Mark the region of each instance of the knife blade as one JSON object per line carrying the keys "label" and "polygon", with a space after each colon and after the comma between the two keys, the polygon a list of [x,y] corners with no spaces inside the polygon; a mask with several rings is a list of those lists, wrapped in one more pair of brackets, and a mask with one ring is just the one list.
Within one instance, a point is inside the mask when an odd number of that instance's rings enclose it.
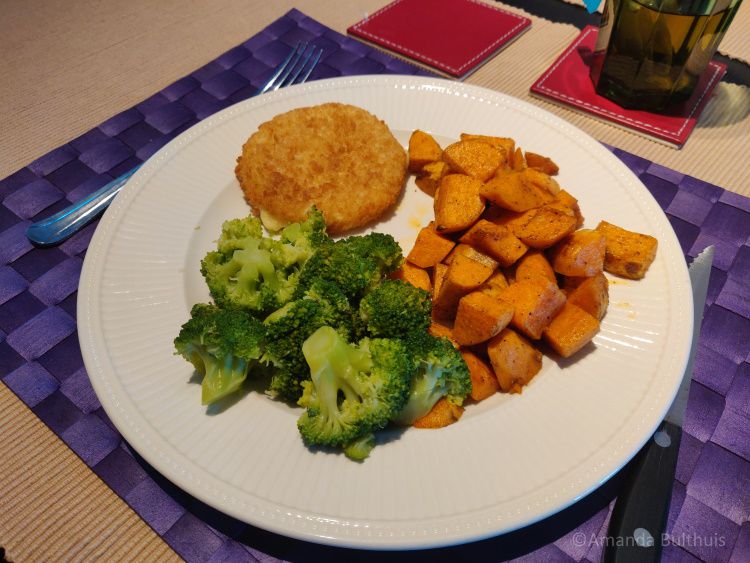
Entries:
{"label": "knife blade", "polygon": [[689,271],[693,293],[694,321],[691,350],[683,377],[674,400],[660,426],[642,450],[629,478],[618,496],[610,521],[603,559],[605,563],[639,563],[656,562],[660,560],[675,475],[682,429],[692,376],[695,357],[713,258],[714,248],[710,246],[700,253],[689,267]]}

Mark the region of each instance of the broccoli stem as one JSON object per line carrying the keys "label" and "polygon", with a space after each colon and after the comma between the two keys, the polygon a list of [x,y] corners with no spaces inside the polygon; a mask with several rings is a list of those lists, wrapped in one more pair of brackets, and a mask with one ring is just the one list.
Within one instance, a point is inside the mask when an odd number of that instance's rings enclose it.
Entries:
{"label": "broccoli stem", "polygon": [[233,258],[230,264],[239,264],[238,271],[235,272],[237,280],[241,287],[245,287],[252,290],[257,290],[261,280],[275,291],[278,287],[278,281],[274,275],[275,269],[271,261],[270,253],[264,250],[258,249],[258,241],[252,241],[247,248],[234,251]]}
{"label": "broccoli stem", "polygon": [[343,391],[347,399],[355,399],[355,394],[345,379],[347,371],[351,369],[348,352],[348,346],[332,327],[325,326],[316,331],[303,345],[303,353],[310,367],[312,381],[318,391],[320,402],[329,413],[338,412],[338,397],[339,391]]}
{"label": "broccoli stem", "polygon": [[375,435],[372,433],[368,433],[348,444],[344,447],[344,454],[351,460],[360,462],[367,458],[376,444]]}
{"label": "broccoli stem", "polygon": [[228,354],[221,363],[216,361],[206,354],[199,352],[205,370],[205,374],[202,383],[202,391],[201,400],[203,405],[208,405],[215,402],[224,397],[233,393],[239,389],[246,378],[249,366],[247,361]]}
{"label": "broccoli stem", "polygon": [[319,329],[305,341],[302,347],[303,353],[310,367],[312,381],[319,394],[321,405],[330,413],[339,412],[339,392],[343,393],[346,400],[360,402],[365,389],[359,388],[358,379],[352,376],[355,372],[371,370],[371,361],[367,353],[356,349],[349,345],[333,327],[325,326]]}

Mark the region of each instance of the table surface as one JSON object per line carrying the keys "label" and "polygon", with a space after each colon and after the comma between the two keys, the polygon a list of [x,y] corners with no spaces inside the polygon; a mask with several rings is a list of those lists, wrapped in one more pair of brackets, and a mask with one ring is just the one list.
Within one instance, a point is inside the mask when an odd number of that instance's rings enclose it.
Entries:
{"label": "table surface", "polygon": [[[256,33],[293,6],[339,32],[384,5],[384,0],[308,0],[264,2],[256,0],[221,0],[198,2],[132,0],[128,2],[89,0],[14,0],[2,3],[0,23],[0,95],[0,178],[7,176],[39,156],[81,134],[115,114],[130,107]],[[22,478],[26,501],[21,511],[18,506],[0,508],[5,515],[12,507],[14,516],[0,523],[0,544],[30,559],[47,558],[52,553],[64,554],[66,559],[127,558],[154,560],[178,559],[175,553],[4,386],[0,383],[0,491],[12,490]],[[44,513],[47,506],[70,507],[65,522],[46,522]],[[503,90],[503,81],[478,72],[466,81]],[[54,458],[57,469],[53,474],[40,474],[38,468]],[[44,538],[25,530],[30,525],[50,528]],[[528,5],[528,10],[545,13],[544,7]]]}

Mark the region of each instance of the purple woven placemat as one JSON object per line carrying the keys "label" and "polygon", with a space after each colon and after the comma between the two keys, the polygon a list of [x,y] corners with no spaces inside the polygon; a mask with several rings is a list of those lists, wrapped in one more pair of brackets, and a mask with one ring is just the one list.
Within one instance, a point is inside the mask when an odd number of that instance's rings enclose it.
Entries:
{"label": "purple woven placemat", "polygon": [[[312,78],[379,73],[428,74],[416,68],[333,31],[293,9],[254,37],[148,99],[28,165],[0,182],[0,377],[9,388],[181,556],[190,561],[243,561],[380,559],[378,554],[324,547],[277,536],[225,516],[176,488],[130,449],[106,416],[92,389],[82,361],[76,330],[76,296],[82,261],[95,225],[91,225],[57,248],[35,249],[23,235],[28,224],[74,202],[150,156],[169,140],[203,118],[252,94],[296,42],[309,39],[326,51]],[[666,561],[750,561],[750,293],[750,200],[614,148],[613,152],[643,181],[668,215],[687,257],[694,257],[705,247],[714,243],[716,251],[680,453],[664,556]],[[390,556],[397,560],[494,561],[516,557],[531,561],[600,561],[612,502],[623,474],[561,514],[519,532],[465,546]]]}

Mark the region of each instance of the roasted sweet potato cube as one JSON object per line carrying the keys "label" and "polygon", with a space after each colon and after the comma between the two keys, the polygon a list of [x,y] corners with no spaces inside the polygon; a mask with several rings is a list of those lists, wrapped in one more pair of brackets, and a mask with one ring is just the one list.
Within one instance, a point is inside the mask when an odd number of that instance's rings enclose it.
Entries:
{"label": "roasted sweet potato cube", "polygon": [[492,297],[497,298],[504,289],[508,287],[509,284],[504,273],[499,270],[494,272],[481,287],[479,290]]}
{"label": "roasted sweet potato cube", "polygon": [[455,172],[473,177],[482,182],[492,177],[505,160],[504,152],[483,141],[477,140],[462,140],[446,147],[441,157],[450,167]]}
{"label": "roasted sweet potato cube", "polygon": [[431,335],[437,338],[447,338],[457,349],[459,345],[453,337],[452,328],[438,321],[432,320],[428,331]]}
{"label": "roasted sweet potato cube", "polygon": [[557,280],[556,275],[549,262],[543,253],[538,251],[530,251],[521,258],[516,265],[515,272],[515,280],[520,281],[534,279],[540,279],[557,284]]}
{"label": "roasted sweet potato cube", "polygon": [[430,292],[432,291],[432,285],[429,274],[426,270],[413,265],[408,262],[404,262],[401,267],[390,276],[393,279],[399,279],[416,287],[424,290]]}
{"label": "roasted sweet potato cube", "polygon": [[441,263],[439,263],[434,266],[433,270],[432,285],[433,288],[432,293],[433,302],[435,301],[441,289],[446,276],[448,270],[448,266]]}
{"label": "roasted sweet potato cube", "polygon": [[459,302],[453,329],[453,336],[460,345],[467,346],[478,344],[490,339],[507,326],[513,316],[514,309],[510,304],[498,298],[494,298],[481,291],[475,291],[462,297]]}
{"label": "roasted sweet potato cube", "polygon": [[606,246],[604,269],[608,272],[630,279],[640,279],[644,277],[647,270],[655,258],[658,244],[657,239],[652,236],[630,231],[601,220],[596,230],[605,236]]}
{"label": "roasted sweet potato cube", "polygon": [[517,147],[512,155],[509,163],[511,168],[516,171],[521,171],[528,167],[522,151],[520,147]]}
{"label": "roasted sweet potato cube", "polygon": [[432,136],[420,130],[415,130],[412,134],[409,140],[408,153],[409,160],[408,169],[412,172],[419,172],[427,164],[441,159],[442,149]]}
{"label": "roasted sweet potato cube", "polygon": [[555,199],[560,203],[572,209],[576,209],[580,207],[577,199],[571,194],[562,188],[556,195],[555,193]]}
{"label": "roasted sweet potato cube", "polygon": [[462,254],[493,269],[493,270],[499,266],[499,262],[491,256],[479,250],[468,244],[459,243],[443,261],[443,263],[450,265],[454,257],[458,254]]}
{"label": "roasted sweet potato cube", "polygon": [[420,189],[429,195],[434,197],[440,182],[445,175],[449,173],[449,167],[443,160],[439,161],[427,163],[422,169],[419,177],[416,178],[415,183]]}
{"label": "roasted sweet potato cube", "polygon": [[531,168],[526,168],[521,172],[523,181],[546,191],[553,196],[560,192],[560,186],[551,176],[539,170]]}
{"label": "roasted sweet potato cube", "polygon": [[430,223],[427,227],[422,228],[418,234],[414,245],[406,258],[407,261],[421,268],[428,268],[443,260],[455,246],[455,242],[442,236],[435,231],[434,223]]}
{"label": "roasted sweet potato cube", "polygon": [[506,267],[515,263],[529,249],[510,230],[486,220],[480,219],[460,238],[460,242],[468,244],[488,254],[498,261],[501,266]]}
{"label": "roasted sweet potato cube", "polygon": [[576,217],[576,229],[580,229],[584,222],[584,218],[581,212],[577,199],[565,190],[561,189],[555,196],[556,202],[572,210]]}
{"label": "roasted sweet potato cube", "polygon": [[499,390],[499,384],[493,370],[487,363],[474,353],[468,350],[462,350],[461,353],[469,371],[472,385],[472,390],[470,395],[471,399],[478,402],[491,396]]}
{"label": "roasted sweet potato cube", "polygon": [[559,168],[556,163],[549,158],[532,152],[526,151],[525,154],[526,161],[529,168],[537,169],[551,176],[558,174]]}
{"label": "roasted sweet potato cube", "polygon": [[573,355],[591,341],[598,331],[600,324],[596,318],[578,306],[567,302],[543,333],[545,341],[561,356],[567,358]]}
{"label": "roasted sweet potato cube", "polygon": [[447,270],[445,277],[433,302],[434,312],[438,318],[454,318],[459,301],[463,296],[477,289],[487,280],[494,270],[490,267],[461,254],[455,256]]}
{"label": "roasted sweet potato cube", "polygon": [[513,227],[514,234],[525,244],[531,248],[542,249],[548,248],[564,238],[575,230],[576,220],[573,211],[559,204],[548,204],[533,210],[528,211],[524,218],[518,220]]}
{"label": "roasted sweet potato cube", "polygon": [[449,233],[463,230],[471,226],[481,215],[485,208],[485,203],[480,194],[482,184],[479,180],[463,174],[449,174],[442,179],[434,199],[435,229],[440,233]]}
{"label": "roasted sweet potato cube", "polygon": [[560,286],[564,293],[568,295],[586,280],[590,278],[586,277],[562,276],[562,282]]}
{"label": "roasted sweet potato cube", "polygon": [[426,415],[418,419],[413,423],[413,427],[424,429],[433,429],[445,427],[459,420],[464,412],[464,407],[451,403],[446,398],[441,398]]}
{"label": "roasted sweet potato cube", "polygon": [[530,338],[535,340],[540,338],[544,329],[549,324],[565,303],[566,297],[555,283],[539,279],[533,279],[514,282],[499,295],[501,299],[511,304],[514,308],[514,313],[510,323],[512,327],[518,330]]}
{"label": "roasted sweet potato cube", "polygon": [[577,306],[589,313],[598,320],[601,320],[605,314],[609,303],[608,288],[608,281],[604,274],[600,273],[592,277],[580,278],[566,278],[566,286],[568,285],[567,280],[575,279],[581,281],[567,293],[567,302]]}
{"label": "roasted sweet potato cube", "polygon": [[482,216],[482,218],[491,222],[497,225],[505,227],[515,234],[515,230],[523,224],[527,220],[529,211],[525,212],[515,212],[504,209],[495,205],[490,205]]}
{"label": "roasted sweet potato cube", "polygon": [[603,268],[605,252],[605,237],[598,231],[585,229],[581,229],[570,234],[549,250],[550,261],[555,271],[566,276],[583,277],[591,277],[601,272]]}
{"label": "roasted sweet potato cube", "polygon": [[501,390],[505,392],[510,392],[516,388],[525,385],[542,369],[542,354],[525,338],[507,327],[487,343],[487,352]]}
{"label": "roasted sweet potato cube", "polygon": [[524,174],[511,170],[499,173],[483,185],[480,192],[481,196],[498,206],[514,212],[523,212],[554,201],[554,197],[550,192],[524,180]]}
{"label": "roasted sweet potato cube", "polygon": [[503,151],[506,163],[515,150],[515,141],[511,138],[470,134],[463,133],[459,136],[461,140],[479,140],[487,143]]}
{"label": "roasted sweet potato cube", "polygon": [[487,220],[493,223],[502,225],[513,217],[520,214],[509,211],[490,202],[481,216],[481,219]]}

